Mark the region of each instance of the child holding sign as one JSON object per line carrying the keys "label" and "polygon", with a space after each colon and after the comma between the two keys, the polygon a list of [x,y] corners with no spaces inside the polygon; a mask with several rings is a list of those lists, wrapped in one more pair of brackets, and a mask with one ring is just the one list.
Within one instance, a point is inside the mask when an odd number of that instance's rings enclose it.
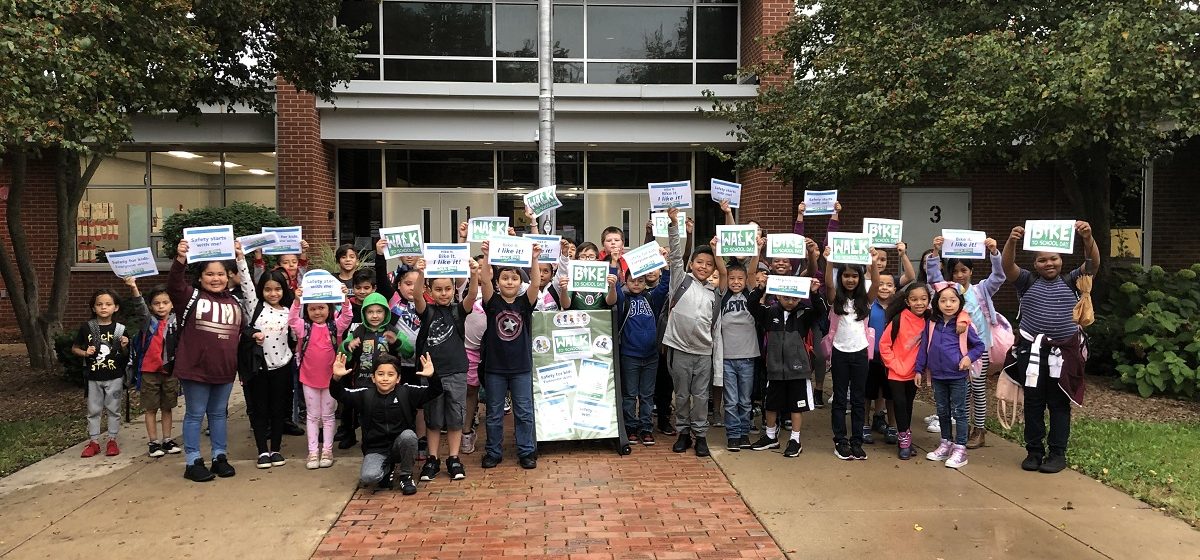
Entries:
{"label": "child holding sign", "polygon": [[[333,466],[334,402],[330,390],[332,368],[338,347],[339,333],[348,327],[352,316],[349,304],[344,302],[334,324],[330,324],[330,319],[335,313],[334,304],[314,303],[304,304],[301,312],[303,288],[298,288],[289,315],[289,325],[293,335],[297,340],[296,362],[307,410],[307,422],[308,454],[306,465],[307,469],[327,468]],[[318,438],[322,445],[318,453]]]}
{"label": "child holding sign", "polygon": [[[865,388],[869,365],[874,349],[874,337],[869,328],[869,303],[878,297],[879,271],[878,266],[843,265],[836,275],[831,257],[831,246],[826,246],[823,255],[826,259],[827,297],[833,304],[829,313],[830,327],[826,340],[833,382],[833,401],[831,416],[835,445],[835,455],[842,460],[865,460],[868,456],[862,448],[863,439],[860,427],[865,425]],[[848,438],[845,420],[848,395],[853,429]],[[869,250],[872,259],[878,259],[878,253],[872,246]],[[865,287],[867,273],[870,275],[870,288]]]}
{"label": "child holding sign", "polygon": [[[617,302],[616,286],[618,277],[613,273],[614,269],[610,263],[610,273],[607,277],[608,292],[573,292],[568,290],[569,280],[568,275],[560,275],[559,280],[560,293],[565,294],[563,309],[588,310],[608,309]],[[598,249],[592,242],[583,242],[577,249],[576,254],[578,260],[589,261],[597,261],[599,257]],[[561,266],[569,275],[570,270],[569,266]]]}
{"label": "child holding sign", "polygon": [[[133,340],[134,371],[140,391],[140,401],[145,412],[145,424],[149,441],[148,454],[152,457],[181,453],[182,449],[172,440],[173,412],[180,389],[179,380],[167,372],[173,359],[173,344],[178,328],[170,298],[165,288],[151,289],[144,299],[140,297],[135,301],[135,312],[143,318],[143,328]],[[141,296],[133,277],[125,279],[135,296]],[[161,409],[161,442],[157,429],[158,415]]]}
{"label": "child holding sign", "polygon": [[[618,293],[620,352],[622,383],[622,409],[629,442],[639,442],[646,446],[654,445],[652,417],[653,401],[655,394],[659,357],[657,320],[666,301],[669,282],[659,282],[653,287],[648,286],[647,275],[633,277],[632,272],[627,271],[625,284]],[[660,248],[665,257],[666,249]]]}
{"label": "child holding sign", "polygon": [[[301,240],[301,250],[300,254],[292,253],[280,255],[276,268],[283,270],[288,280],[289,287],[293,291],[299,287],[301,278],[307,270],[308,262],[306,255],[309,247],[307,241]],[[254,267],[255,279],[259,278],[265,271],[266,263],[263,257],[262,248],[255,251]]]}
{"label": "child holding sign", "polygon": [[[722,311],[719,318],[722,342],[721,361],[723,383],[719,390],[724,391],[724,406],[722,411],[714,400],[714,414],[724,414],[728,451],[736,451],[750,447],[749,432],[752,419],[751,406],[751,394],[753,390],[756,359],[760,357],[759,330],[763,311],[762,302],[764,291],[749,288],[749,271],[758,267],[759,255],[751,257],[747,266],[737,263],[728,266],[719,291],[722,297]],[[765,244],[765,238],[760,236],[755,240],[760,253]]]}
{"label": "child holding sign", "polygon": [[[1062,259],[1058,253],[1035,252],[1034,272],[1020,268],[1015,262],[1016,248],[1026,233],[1023,227],[1014,227],[1003,250],[1003,266],[1008,282],[1016,287],[1021,304],[1020,333],[1005,365],[1005,370],[1012,379],[1024,387],[1026,458],[1021,465],[1024,470],[1057,473],[1066,467],[1066,453],[1070,433],[1071,403],[1083,403],[1085,348],[1081,328],[1073,319],[1073,311],[1079,297],[1074,289],[1080,276],[1095,274],[1099,269],[1100,253],[1088,222],[1077,221],[1074,229],[1085,244],[1085,263],[1063,276]],[[1047,438],[1044,414],[1048,408],[1050,421],[1049,434]],[[1048,444],[1049,452],[1047,456],[1044,444]]]}
{"label": "child holding sign", "polygon": [[[484,307],[488,322],[482,345],[483,359],[483,378],[487,401],[487,434],[486,453],[482,461],[482,468],[493,468],[501,462],[505,395],[511,392],[516,445],[520,467],[527,469],[536,469],[536,446],[532,389],[532,339],[530,333],[533,309],[540,289],[540,275],[532,275],[529,286],[523,296],[518,295],[523,280],[515,267],[501,267],[498,272],[485,265],[478,281],[482,287]],[[533,251],[534,262],[540,254],[541,248],[535,244]],[[489,253],[489,243],[484,241],[481,248],[485,256]],[[494,276],[498,276],[497,283],[493,285]]]}
{"label": "child holding sign", "polygon": [[750,447],[755,450],[765,450],[780,447],[777,422],[781,415],[788,415],[791,427],[788,442],[783,453],[784,457],[796,457],[803,451],[800,435],[802,413],[815,410],[814,390],[811,383],[812,365],[806,341],[815,319],[828,311],[818,302],[816,307],[801,306],[801,298],[780,295],[764,316],[766,373],[764,434]]}

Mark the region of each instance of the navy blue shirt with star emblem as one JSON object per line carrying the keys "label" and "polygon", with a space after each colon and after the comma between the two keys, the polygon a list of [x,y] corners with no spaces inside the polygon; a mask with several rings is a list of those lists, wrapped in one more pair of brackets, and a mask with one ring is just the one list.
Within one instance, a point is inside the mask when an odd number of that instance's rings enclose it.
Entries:
{"label": "navy blue shirt with star emblem", "polygon": [[485,373],[514,374],[530,374],[532,369],[531,344],[530,330],[533,307],[527,297],[519,296],[511,303],[506,302],[498,291],[483,305],[488,322],[482,345],[483,355],[482,366]]}

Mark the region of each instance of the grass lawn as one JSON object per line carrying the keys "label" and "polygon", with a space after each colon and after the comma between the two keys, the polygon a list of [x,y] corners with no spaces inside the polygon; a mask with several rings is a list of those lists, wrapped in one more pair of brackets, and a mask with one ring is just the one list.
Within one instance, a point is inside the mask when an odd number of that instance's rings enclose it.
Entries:
{"label": "grass lawn", "polygon": [[[1178,422],[1146,422],[1123,420],[1098,420],[1078,416],[1073,418],[1068,461],[1071,468],[1123,491],[1154,506],[1163,508],[1196,527],[1200,527],[1200,423]],[[1017,424],[1012,431],[1005,431],[994,418],[988,418],[988,429],[1023,445],[1022,426]]]}
{"label": "grass lawn", "polygon": [[61,451],[65,448],[73,445],[86,438],[86,418],[78,413],[68,416],[54,416],[25,420],[11,420],[0,423],[0,477],[6,476],[22,468]]}

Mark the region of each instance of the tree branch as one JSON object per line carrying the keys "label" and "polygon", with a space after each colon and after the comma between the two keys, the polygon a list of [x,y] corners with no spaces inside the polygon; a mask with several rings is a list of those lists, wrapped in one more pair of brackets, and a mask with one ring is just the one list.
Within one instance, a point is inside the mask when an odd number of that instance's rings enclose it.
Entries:
{"label": "tree branch", "polygon": [[[9,159],[11,167],[10,175],[11,179],[9,196],[6,202],[6,216],[10,233],[14,228],[19,229],[20,225],[20,210],[24,188],[26,180],[27,155],[22,147],[11,147],[9,151],[11,155]],[[12,256],[4,243],[0,242],[0,275],[11,294],[11,300],[15,315],[19,324],[24,325],[30,324],[30,309],[27,303],[25,290],[14,266]],[[26,334],[23,327],[21,333]]]}
{"label": "tree branch", "polygon": [[78,152],[61,151],[56,180],[56,200],[58,225],[57,248],[49,302],[43,318],[47,324],[57,327],[65,313],[69,297],[70,269],[74,259],[74,249],[76,245],[77,221],[80,202],[86,190],[87,185],[103,159],[99,154],[91,158],[86,169],[81,172]]}

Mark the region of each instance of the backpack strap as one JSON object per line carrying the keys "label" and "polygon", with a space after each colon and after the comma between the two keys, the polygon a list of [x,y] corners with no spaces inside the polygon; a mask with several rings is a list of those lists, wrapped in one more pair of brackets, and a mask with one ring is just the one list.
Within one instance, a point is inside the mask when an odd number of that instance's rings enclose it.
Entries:
{"label": "backpack strap", "polygon": [[304,323],[304,329],[303,340],[299,352],[296,356],[296,362],[297,368],[299,368],[305,353],[309,344],[312,326],[311,322],[306,320]]}
{"label": "backpack strap", "polygon": [[253,328],[264,309],[265,305],[263,301],[259,300],[252,314],[252,316],[248,325],[248,326]]}
{"label": "backpack strap", "polygon": [[[966,358],[968,349],[967,331],[965,329],[964,333],[958,334],[960,354]],[[928,321],[927,350],[931,347],[935,326],[934,321]],[[957,326],[957,318],[955,321],[955,329]],[[971,327],[968,324],[968,329]]]}

